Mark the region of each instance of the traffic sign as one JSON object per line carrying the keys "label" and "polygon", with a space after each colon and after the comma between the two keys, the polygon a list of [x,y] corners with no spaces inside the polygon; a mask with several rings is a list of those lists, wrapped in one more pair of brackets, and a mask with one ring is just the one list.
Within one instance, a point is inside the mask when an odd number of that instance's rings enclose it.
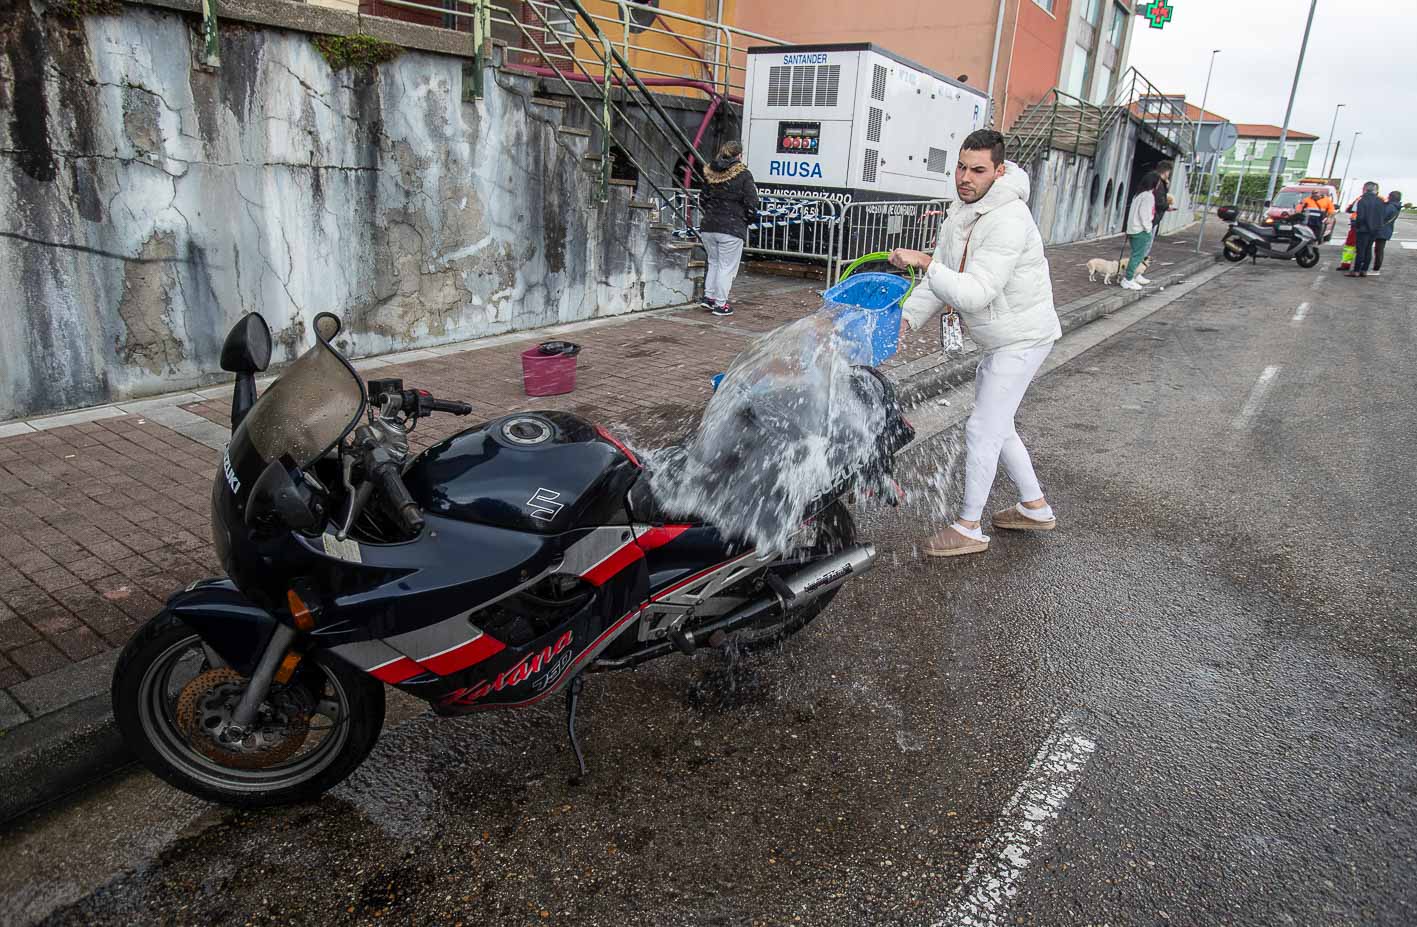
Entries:
{"label": "traffic sign", "polygon": [[1238,129],[1233,123],[1225,122],[1205,127],[1201,132],[1198,140],[1197,149],[1198,153],[1216,153],[1226,151],[1233,147],[1238,138]]}

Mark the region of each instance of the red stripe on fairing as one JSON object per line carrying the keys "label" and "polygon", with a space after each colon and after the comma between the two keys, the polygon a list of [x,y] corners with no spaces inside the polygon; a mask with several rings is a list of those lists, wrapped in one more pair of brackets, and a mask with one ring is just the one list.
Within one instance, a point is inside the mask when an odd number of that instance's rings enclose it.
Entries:
{"label": "red stripe on fairing", "polygon": [[582,578],[591,584],[598,587],[603,585],[627,567],[643,558],[643,551],[633,540],[625,544],[591,568]]}
{"label": "red stripe on fairing", "polygon": [[505,649],[505,644],[485,634],[480,634],[476,638],[437,654],[423,658],[418,662],[424,667],[441,676],[446,676],[464,669],[490,657]]}
{"label": "red stripe on fairing", "polygon": [[642,465],[636,455],[621,441],[617,438],[602,425],[597,424],[594,427],[597,433],[604,439],[622,452],[635,467],[642,469]]}
{"label": "red stripe on fairing", "polygon": [[614,623],[593,641],[551,687],[544,692],[525,700],[509,703],[474,703],[468,707],[472,710],[482,710],[524,707],[536,703],[553,694],[558,693],[583,664],[597,655],[603,644],[608,645],[608,638],[615,636],[632,620],[638,618],[643,611],[643,607],[636,607]]}
{"label": "red stripe on fairing", "polygon": [[690,525],[667,525],[648,529],[640,534],[637,540],[640,547],[647,552],[669,544],[690,529]]}
{"label": "red stripe on fairing", "polygon": [[651,602],[656,602],[668,595],[727,566],[737,563],[754,555],[756,551],[751,551],[733,559],[716,564],[677,582],[673,585],[652,595]]}
{"label": "red stripe on fairing", "polygon": [[424,668],[408,657],[402,656],[380,665],[366,671],[379,680],[388,684],[398,684],[424,672]]}

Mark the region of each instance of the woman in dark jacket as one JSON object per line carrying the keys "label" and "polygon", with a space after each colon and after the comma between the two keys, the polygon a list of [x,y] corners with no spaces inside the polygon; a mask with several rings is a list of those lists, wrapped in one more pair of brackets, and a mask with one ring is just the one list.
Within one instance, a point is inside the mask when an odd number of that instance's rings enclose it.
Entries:
{"label": "woman in dark jacket", "polygon": [[1369,276],[1379,275],[1382,266],[1386,244],[1392,237],[1395,232],[1396,221],[1401,212],[1402,202],[1402,193],[1398,191],[1391,191],[1388,197],[1385,214],[1388,218],[1387,222],[1375,236],[1374,245],[1374,261]]}
{"label": "woman in dark jacket", "polygon": [[701,193],[701,221],[700,236],[707,255],[707,268],[703,306],[718,316],[729,316],[734,313],[727,299],[738,270],[749,224],[757,220],[759,204],[756,188],[751,174],[741,160],[742,144],[731,140],[720,147],[718,156],[704,172],[706,181]]}

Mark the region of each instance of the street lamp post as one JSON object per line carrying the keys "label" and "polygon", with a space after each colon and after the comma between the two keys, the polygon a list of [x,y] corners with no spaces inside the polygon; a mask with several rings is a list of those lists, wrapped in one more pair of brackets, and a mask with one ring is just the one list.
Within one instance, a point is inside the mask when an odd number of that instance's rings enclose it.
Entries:
{"label": "street lamp post", "polygon": [[1314,16],[1316,10],[1317,0],[1311,0],[1311,6],[1307,21],[1288,103],[1279,141],[1277,155],[1271,166],[1265,201],[1272,201],[1279,174],[1279,166],[1283,160],[1289,122],[1291,116]]}
{"label": "street lamp post", "polygon": [[1198,165],[1198,144],[1200,131],[1205,119],[1205,110],[1208,100],[1208,91],[1212,76],[1215,57],[1221,50],[1216,48],[1212,52],[1200,110],[1193,142],[1192,157],[1192,166]]}
{"label": "street lamp post", "polygon": [[[1361,130],[1354,133],[1353,141],[1350,147],[1350,154],[1345,167],[1342,184],[1346,187],[1347,180],[1350,175],[1353,155],[1356,150],[1357,137],[1362,134]],[[1340,205],[1342,204],[1344,192],[1342,186],[1340,190],[1339,201]]]}
{"label": "street lamp post", "polygon": [[1345,107],[1346,104],[1339,103],[1336,107],[1329,137],[1326,142],[1325,153],[1324,157],[1320,164],[1321,170],[1328,162],[1328,155],[1334,139],[1336,130],[1336,125],[1340,110]]}

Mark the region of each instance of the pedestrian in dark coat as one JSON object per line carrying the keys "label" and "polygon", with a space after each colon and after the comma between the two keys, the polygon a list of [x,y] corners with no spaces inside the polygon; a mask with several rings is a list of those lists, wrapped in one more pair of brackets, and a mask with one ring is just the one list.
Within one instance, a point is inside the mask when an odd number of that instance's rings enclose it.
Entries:
{"label": "pedestrian in dark coat", "polygon": [[1352,269],[1345,275],[1351,277],[1366,277],[1372,260],[1374,242],[1387,223],[1387,205],[1378,194],[1378,183],[1368,181],[1364,186],[1364,192],[1356,207],[1356,254]]}
{"label": "pedestrian in dark coat", "polygon": [[1383,264],[1386,243],[1391,239],[1395,232],[1396,221],[1401,212],[1402,196],[1401,191],[1391,191],[1385,205],[1385,215],[1389,218],[1386,224],[1376,236],[1374,242],[1374,260],[1369,275],[1379,275]]}
{"label": "pedestrian in dark coat", "polygon": [[704,172],[706,181],[701,193],[702,214],[700,236],[707,255],[707,267],[703,305],[717,316],[730,316],[733,311],[728,301],[731,288],[737,274],[750,223],[758,221],[759,201],[753,177],[742,160],[742,145],[735,140],[721,145],[717,157]]}

